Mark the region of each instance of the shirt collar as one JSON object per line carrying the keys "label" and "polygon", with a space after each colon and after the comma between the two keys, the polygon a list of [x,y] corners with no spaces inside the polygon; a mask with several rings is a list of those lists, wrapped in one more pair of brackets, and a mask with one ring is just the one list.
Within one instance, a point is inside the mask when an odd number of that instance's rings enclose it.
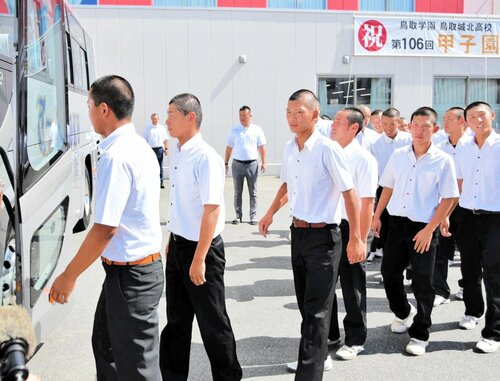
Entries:
{"label": "shirt collar", "polygon": [[[438,148],[437,148],[435,144],[431,142],[431,144],[429,148],[425,154],[421,157],[424,157],[428,155],[431,156],[433,156],[440,153],[442,151]],[[413,154],[414,158],[415,157],[415,153],[413,149],[413,143],[407,146],[406,149],[409,154]]]}
{"label": "shirt collar", "polygon": [[194,147],[202,141],[202,136],[200,132],[198,132],[191,138],[181,146],[178,142],[178,146],[180,152],[181,151],[189,150]]}
{"label": "shirt collar", "polygon": [[101,152],[103,152],[109,149],[109,148],[119,137],[135,132],[135,128],[133,124],[134,123],[128,123],[119,127],[99,143],[98,147]]}
{"label": "shirt collar", "polygon": [[[315,128],[313,131],[313,133],[311,135],[304,144],[304,149],[305,147],[308,151],[312,151],[311,150],[315,144],[322,136],[320,132]],[[295,144],[298,146],[297,138],[295,136]]]}
{"label": "shirt collar", "polygon": [[492,131],[485,141],[485,143],[489,145],[489,146],[493,145],[493,143],[497,140],[498,136],[498,135],[493,129]]}
{"label": "shirt collar", "polygon": [[355,139],[353,139],[345,148],[344,146],[344,151],[347,152],[353,152],[357,150],[359,148],[361,148],[361,146],[357,140]]}

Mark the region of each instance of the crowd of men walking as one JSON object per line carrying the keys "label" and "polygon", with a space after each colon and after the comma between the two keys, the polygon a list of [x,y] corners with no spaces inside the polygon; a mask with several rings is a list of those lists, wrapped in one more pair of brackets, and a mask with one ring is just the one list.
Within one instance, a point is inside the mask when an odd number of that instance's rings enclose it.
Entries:
{"label": "crowd of men walking", "polygon": [[[188,380],[193,319],[195,315],[210,362],[213,380],[240,380],[243,374],[236,354],[236,342],[226,309],[224,280],[225,252],[221,235],[225,223],[224,184],[231,157],[235,191],[235,226],[243,221],[241,194],[245,177],[250,191],[250,220],[265,238],[275,213],[286,204],[291,218],[291,259],[296,297],[302,319],[297,361],[287,364],[297,380],[308,381],[322,380],[323,372],[333,367],[327,344],[340,341],[335,285],[339,278],[346,310],[344,321],[345,343],[336,353],[337,358],[350,361],[363,351],[367,335],[366,276],[363,264],[368,252],[383,252],[381,269],[387,300],[395,316],[390,326],[391,332],[410,335],[405,350],[409,355],[424,355],[428,344],[432,307],[449,302],[450,289],[446,281],[448,259],[453,257],[456,246],[460,252],[465,313],[459,324],[463,329],[473,329],[484,314],[485,326],[474,349],[489,354],[500,347],[500,138],[492,128],[495,115],[489,104],[480,101],[448,110],[444,117],[444,136],[438,145],[432,141],[439,128],[437,112],[429,107],[419,107],[405,124],[396,108],[371,111],[365,106],[346,108],[336,113],[332,122],[320,121],[320,104],[314,93],[303,88],[291,94],[286,107],[287,124],[294,136],[285,147],[280,178],[282,182],[271,205],[259,222],[256,216],[258,159],[260,155],[262,173],[266,168],[266,140],[262,129],[252,123],[251,109],[246,105],[239,109],[240,124],[231,130],[224,159],[201,138],[202,110],[198,97],[184,92],[169,100],[167,125],[169,134],[179,142],[168,147],[168,138],[157,128],[157,114],[152,115],[153,126],[146,133],[147,142],[138,136],[131,121],[135,94],[125,78],[110,75],[93,82],[88,98],[89,116],[96,131],[103,136],[96,179],[95,222],[74,258],[51,286],[50,300],[66,304],[80,274],[100,257],[106,274],[96,311],[92,339],[98,380]],[[174,151],[170,162],[168,227],[168,244],[164,251],[165,269],[163,273],[159,207],[160,185],[164,185],[158,164],[167,150]],[[168,322],[159,336],[157,307],[165,284]],[[409,304],[404,287],[404,271],[410,274],[416,305]],[[375,235],[375,243],[367,250],[370,231]],[[483,280],[486,292],[486,314],[481,287]]]}

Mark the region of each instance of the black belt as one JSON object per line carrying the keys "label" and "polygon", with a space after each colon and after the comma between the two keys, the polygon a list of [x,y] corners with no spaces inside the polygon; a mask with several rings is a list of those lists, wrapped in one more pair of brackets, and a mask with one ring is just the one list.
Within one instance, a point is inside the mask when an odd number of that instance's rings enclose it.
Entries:
{"label": "black belt", "polygon": [[246,164],[250,164],[256,161],[256,159],[250,160],[244,160],[232,159],[235,161],[239,163]]}
{"label": "black belt", "polygon": [[463,209],[475,215],[500,215],[500,211],[490,211],[479,209],[467,209],[465,208]]}

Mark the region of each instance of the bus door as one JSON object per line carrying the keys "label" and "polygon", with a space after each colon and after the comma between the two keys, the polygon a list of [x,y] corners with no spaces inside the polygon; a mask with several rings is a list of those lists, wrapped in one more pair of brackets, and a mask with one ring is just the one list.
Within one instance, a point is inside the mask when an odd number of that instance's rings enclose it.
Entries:
{"label": "bus door", "polygon": [[[66,123],[67,125],[64,32],[62,21],[62,0],[27,0],[22,2],[22,13],[24,22],[20,48],[22,60],[17,66],[19,75],[18,107],[19,111],[19,133],[17,147],[17,171],[18,211],[17,216],[19,228],[16,237],[21,254],[22,266],[22,304],[31,310],[33,323],[38,339],[43,340],[59,323],[66,307],[60,306],[51,306],[48,302],[48,289],[55,275],[63,270],[74,253],[70,247],[72,242],[71,231],[68,227],[74,225],[74,217],[70,212],[72,181],[72,157],[68,149]],[[63,254],[71,252],[70,256]]]}

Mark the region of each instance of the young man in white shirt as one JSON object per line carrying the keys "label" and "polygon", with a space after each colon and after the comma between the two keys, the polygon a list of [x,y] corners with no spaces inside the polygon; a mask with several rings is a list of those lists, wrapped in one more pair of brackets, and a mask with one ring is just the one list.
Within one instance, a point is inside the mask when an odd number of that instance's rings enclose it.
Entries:
{"label": "young man in white shirt", "polygon": [[358,105],[357,108],[363,113],[364,119],[363,127],[361,131],[356,135],[356,139],[363,148],[369,150],[372,144],[377,140],[381,135],[374,130],[368,127],[370,121],[371,115],[371,111],[369,107],[365,105]]}
{"label": "young man in white shirt", "polygon": [[489,104],[480,101],[469,104],[464,111],[465,118],[474,135],[458,146],[456,153],[457,176],[461,192],[459,204],[464,210],[464,216],[457,235],[457,240],[461,253],[461,264],[465,310],[465,315],[460,322],[462,327],[467,319],[471,329],[477,324],[484,311],[484,304],[481,287],[481,280],[485,281],[486,303],[485,326],[481,333],[481,338],[474,348],[478,351],[485,353],[495,352],[500,346],[500,257],[499,253],[500,243],[500,136],[493,129],[495,114]]}
{"label": "young man in white shirt", "polygon": [[[363,115],[358,108],[346,108],[336,113],[332,127],[332,139],[339,143],[343,150],[346,157],[349,170],[353,178],[355,188],[359,197],[360,213],[360,232],[362,241],[366,242],[370,229],[378,180],[376,159],[358,143],[356,136],[362,133]],[[346,314],[343,321],[345,334],[345,345],[336,351],[336,356],[343,360],[353,359],[364,349],[367,333],[366,310],[366,275],[363,262],[364,258],[360,261],[351,261],[346,251],[349,234],[349,222],[342,199],[342,218],[340,226],[342,237],[342,255],[339,268],[339,274]],[[340,337],[338,322],[337,300],[335,296],[333,306],[329,334],[329,340],[334,341]]]}
{"label": "young man in white shirt", "polygon": [[[436,258],[433,281],[436,294],[434,303],[434,307],[450,302],[450,289],[447,281],[449,261],[453,260],[457,241],[457,234],[463,215],[463,210],[458,204],[449,218],[450,222],[449,231],[450,235],[445,236],[441,234],[438,235],[439,243]],[[448,134],[447,139],[440,142],[436,146],[453,157],[455,164],[455,159],[457,147],[465,133],[465,128],[464,109],[460,107],[452,107],[446,111],[443,121],[444,131]],[[458,286],[462,287],[462,281],[460,278]]]}
{"label": "young man in white shirt", "polygon": [[228,172],[229,160],[232,154],[233,161],[231,165],[234,188],[234,205],[236,218],[231,222],[236,225],[242,222],[242,196],[244,181],[246,178],[250,199],[249,222],[252,226],[257,224],[256,214],[257,204],[258,155],[261,155],[261,173],[264,173],[267,165],[266,160],[266,139],[262,128],[252,123],[252,113],[250,107],[246,106],[242,106],[239,110],[239,114],[240,124],[232,128],[229,135],[225,154],[225,163],[226,175]]}
{"label": "young man in white shirt", "polygon": [[67,303],[79,275],[83,272],[100,256],[106,274],[96,310],[92,338],[92,344],[96,365],[98,381],[118,380],[141,381],[161,381],[158,348],[158,318],[157,309],[163,290],[163,268],[159,252],[162,238],[158,206],[160,193],[158,171],[155,156],[142,137],[137,134],[131,120],[134,104],[134,94],[129,82],[118,76],[106,76],[95,81],[90,88],[88,99],[89,116],[95,131],[104,137],[99,146],[101,155],[97,166],[94,217],[94,223],[77,253],[65,270],[54,282],[50,291],[50,298],[58,303]]}
{"label": "young man in white shirt", "polygon": [[157,113],[153,113],[151,116],[152,123],[146,127],[143,135],[145,139],[155,153],[159,164],[160,170],[160,179],[161,181],[160,186],[163,190],[164,186],[163,183],[164,179],[163,168],[163,160],[164,156],[168,154],[168,142],[169,138],[166,129],[163,125],[159,124],[159,117]]}
{"label": "young man in white shirt", "polygon": [[[315,125],[319,116],[319,101],[312,91],[302,89],[293,93],[289,99],[286,114],[289,127],[295,138],[286,144],[281,175],[282,183],[271,206],[259,223],[259,231],[266,236],[274,215],[282,207],[284,198],[288,193],[289,205],[289,213],[292,217],[291,236],[292,265],[297,302],[302,316],[301,337],[295,381],[315,381],[322,380],[324,370],[332,369],[331,360],[327,352],[327,342],[331,309],[341,253],[341,238],[338,226],[341,219],[339,200],[342,192],[350,225],[350,234],[347,246],[347,254],[352,262],[362,261],[365,255],[365,246],[360,236],[358,200],[344,156],[339,145],[315,130]],[[295,368],[295,364],[289,364],[289,369]]]}
{"label": "young man in white shirt", "polygon": [[[399,130],[400,111],[394,108],[389,108],[382,113],[381,123],[382,129],[382,133],[379,139],[370,147],[370,151],[378,162],[378,176],[381,177],[389,158],[396,149],[411,144],[411,137],[410,133]],[[373,258],[382,256],[382,249],[385,243],[387,230],[386,231],[388,214],[386,210],[381,214],[382,226],[378,239],[376,236],[371,243],[370,252],[366,262],[371,262]],[[378,200],[382,191],[382,187],[378,187],[376,200]]]}
{"label": "young man in white shirt", "polygon": [[[398,149],[392,154],[378,184],[384,187],[374,215],[372,226],[375,236],[379,235],[381,224],[380,216],[386,207],[389,214],[387,239],[384,245],[384,254],[381,267],[381,271],[384,281],[384,286],[391,310],[396,315],[390,329],[394,333],[409,332],[410,340],[405,350],[411,355],[421,355],[425,353],[428,343],[432,309],[435,296],[433,285],[433,274],[437,243],[438,226],[445,217],[459,193],[452,158],[434,146],[431,140],[432,134],[439,128],[436,124],[437,114],[431,107],[421,107],[412,114],[410,126],[413,144]],[[403,272],[409,263],[412,268],[412,287],[417,304],[416,310],[408,301],[403,282]]]}
{"label": "young man in white shirt", "polygon": [[163,380],[188,380],[193,317],[196,317],[204,345],[212,367],[212,376],[213,380],[236,381],[241,379],[242,371],[237,358],[235,339],[226,309],[224,279],[225,259],[224,244],[220,234],[223,230],[225,217],[224,208],[224,165],[222,159],[213,148],[203,141],[200,131],[202,116],[201,104],[194,95],[184,93],[174,97],[169,101],[167,125],[170,135],[179,141],[171,164],[170,189],[170,204],[167,228],[170,233],[169,242],[165,250],[166,260],[166,284],[167,324],[161,333],[160,352],[160,364]]}

